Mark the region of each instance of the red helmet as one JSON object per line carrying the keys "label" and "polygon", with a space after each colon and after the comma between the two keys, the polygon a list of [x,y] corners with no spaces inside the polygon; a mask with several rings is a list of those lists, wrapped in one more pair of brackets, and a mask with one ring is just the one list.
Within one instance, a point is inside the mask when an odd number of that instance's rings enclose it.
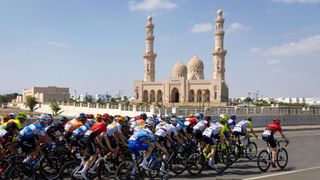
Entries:
{"label": "red helmet", "polygon": [[281,122],[281,120],[279,118],[275,118],[273,121],[274,124],[280,124]]}
{"label": "red helmet", "polygon": [[110,118],[109,114],[105,113],[104,115],[103,113],[103,121],[106,122],[111,122],[111,118]]}
{"label": "red helmet", "polygon": [[94,115],[92,114],[88,114],[86,115],[87,119],[94,119]]}

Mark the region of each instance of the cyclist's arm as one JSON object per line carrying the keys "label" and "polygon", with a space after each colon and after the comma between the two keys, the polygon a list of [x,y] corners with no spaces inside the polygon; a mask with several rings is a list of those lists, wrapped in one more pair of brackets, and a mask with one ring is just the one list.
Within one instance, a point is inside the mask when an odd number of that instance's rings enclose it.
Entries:
{"label": "cyclist's arm", "polygon": [[249,124],[250,131],[257,139],[258,137],[253,130],[252,123],[251,121]]}
{"label": "cyclist's arm", "polygon": [[289,143],[289,141],[286,137],[284,133],[281,131],[279,132],[283,139],[285,139],[286,142]]}
{"label": "cyclist's arm", "polygon": [[108,148],[111,152],[112,150],[112,148],[107,134],[105,134],[104,137],[105,140]]}

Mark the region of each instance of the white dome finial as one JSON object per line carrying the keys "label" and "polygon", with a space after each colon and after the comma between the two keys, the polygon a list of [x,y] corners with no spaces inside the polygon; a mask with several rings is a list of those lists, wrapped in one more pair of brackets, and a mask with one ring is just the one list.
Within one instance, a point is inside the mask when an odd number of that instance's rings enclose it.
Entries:
{"label": "white dome finial", "polygon": [[223,11],[220,9],[218,9],[217,14],[218,17],[222,17]]}
{"label": "white dome finial", "polygon": [[152,21],[152,16],[150,14],[147,19],[148,21]]}

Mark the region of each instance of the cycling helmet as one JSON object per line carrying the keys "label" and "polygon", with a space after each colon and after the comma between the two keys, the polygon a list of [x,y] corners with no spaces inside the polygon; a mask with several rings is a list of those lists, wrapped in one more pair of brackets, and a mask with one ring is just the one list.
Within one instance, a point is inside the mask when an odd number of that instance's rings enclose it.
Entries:
{"label": "cycling helmet", "polygon": [[2,115],[2,119],[5,120],[10,120],[12,118],[6,113]]}
{"label": "cycling helmet", "polygon": [[281,122],[281,120],[279,118],[275,118],[273,121],[274,124],[280,124]]}
{"label": "cycling helmet", "polygon": [[226,123],[228,119],[227,118],[224,114],[220,114],[219,118],[219,122],[222,123]]}
{"label": "cycling helmet", "polygon": [[171,124],[176,125],[177,125],[178,121],[178,119],[174,117],[174,118],[171,119]]}
{"label": "cycling helmet", "polygon": [[94,115],[92,114],[88,114],[86,115],[87,119],[94,119]]}
{"label": "cycling helmet", "polygon": [[151,120],[152,121],[147,121],[145,124],[146,127],[154,127],[155,126],[155,122]]}
{"label": "cycling helmet", "polygon": [[97,114],[96,117],[96,119],[103,119],[103,116],[101,114]]}
{"label": "cycling helmet", "polygon": [[88,120],[88,124],[91,128],[95,123],[96,122],[92,119],[89,119],[91,120]]}
{"label": "cycling helmet", "polygon": [[9,115],[11,119],[15,119],[15,116],[17,116],[13,113],[9,113]]}
{"label": "cycling helmet", "polygon": [[192,118],[193,116],[193,114],[188,114],[188,118]]}
{"label": "cycling helmet", "polygon": [[233,120],[237,120],[235,119],[237,118],[235,114],[231,114],[229,118]]}
{"label": "cycling helmet", "polygon": [[19,130],[17,124],[14,122],[9,122],[6,124],[6,128],[4,128],[8,131],[10,131]]}
{"label": "cycling helmet", "polygon": [[246,119],[249,121],[252,121],[252,116],[248,116]]}
{"label": "cycling helmet", "polygon": [[52,119],[48,114],[42,114],[39,116],[39,120],[41,120],[48,121]]}
{"label": "cycling helmet", "polygon": [[147,114],[145,113],[143,113],[140,115],[142,119],[146,120],[147,118]]}
{"label": "cycling helmet", "polygon": [[125,125],[126,123],[126,121],[124,117],[120,116],[116,118],[117,122],[122,125]]}
{"label": "cycling helmet", "polygon": [[67,122],[69,120],[64,116],[62,116],[58,119],[62,122]]}
{"label": "cycling helmet", "polygon": [[105,113],[104,115],[103,113],[103,121],[108,123],[112,121],[112,120],[109,115],[110,114]]}
{"label": "cycling helmet", "polygon": [[212,123],[217,123],[218,121],[218,119],[213,119]]}
{"label": "cycling helmet", "polygon": [[200,113],[195,113],[194,116],[195,117],[198,119],[202,118],[201,117]]}
{"label": "cycling helmet", "polygon": [[27,118],[26,114],[22,112],[19,112],[19,113],[16,118],[20,120],[21,121],[22,120],[26,120]]}

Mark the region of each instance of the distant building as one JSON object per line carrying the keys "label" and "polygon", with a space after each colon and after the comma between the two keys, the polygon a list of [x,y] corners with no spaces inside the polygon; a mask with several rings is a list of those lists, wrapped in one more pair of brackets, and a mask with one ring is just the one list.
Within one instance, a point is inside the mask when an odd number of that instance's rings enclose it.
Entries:
{"label": "distant building", "polygon": [[96,94],[95,99],[95,101],[108,102],[110,102],[112,97],[111,95],[105,94]]}
{"label": "distant building", "polygon": [[69,88],[61,88],[54,86],[49,86],[47,87],[33,87],[30,89],[24,89],[22,95],[23,96],[18,96],[15,101],[16,102],[26,102],[26,97],[29,96],[35,97],[39,103],[44,103],[54,101],[62,102],[63,101],[69,101],[70,97]]}
{"label": "distant building", "polygon": [[88,94],[82,94],[79,96],[79,100],[80,102],[89,101],[94,101],[95,100],[92,95]]}

